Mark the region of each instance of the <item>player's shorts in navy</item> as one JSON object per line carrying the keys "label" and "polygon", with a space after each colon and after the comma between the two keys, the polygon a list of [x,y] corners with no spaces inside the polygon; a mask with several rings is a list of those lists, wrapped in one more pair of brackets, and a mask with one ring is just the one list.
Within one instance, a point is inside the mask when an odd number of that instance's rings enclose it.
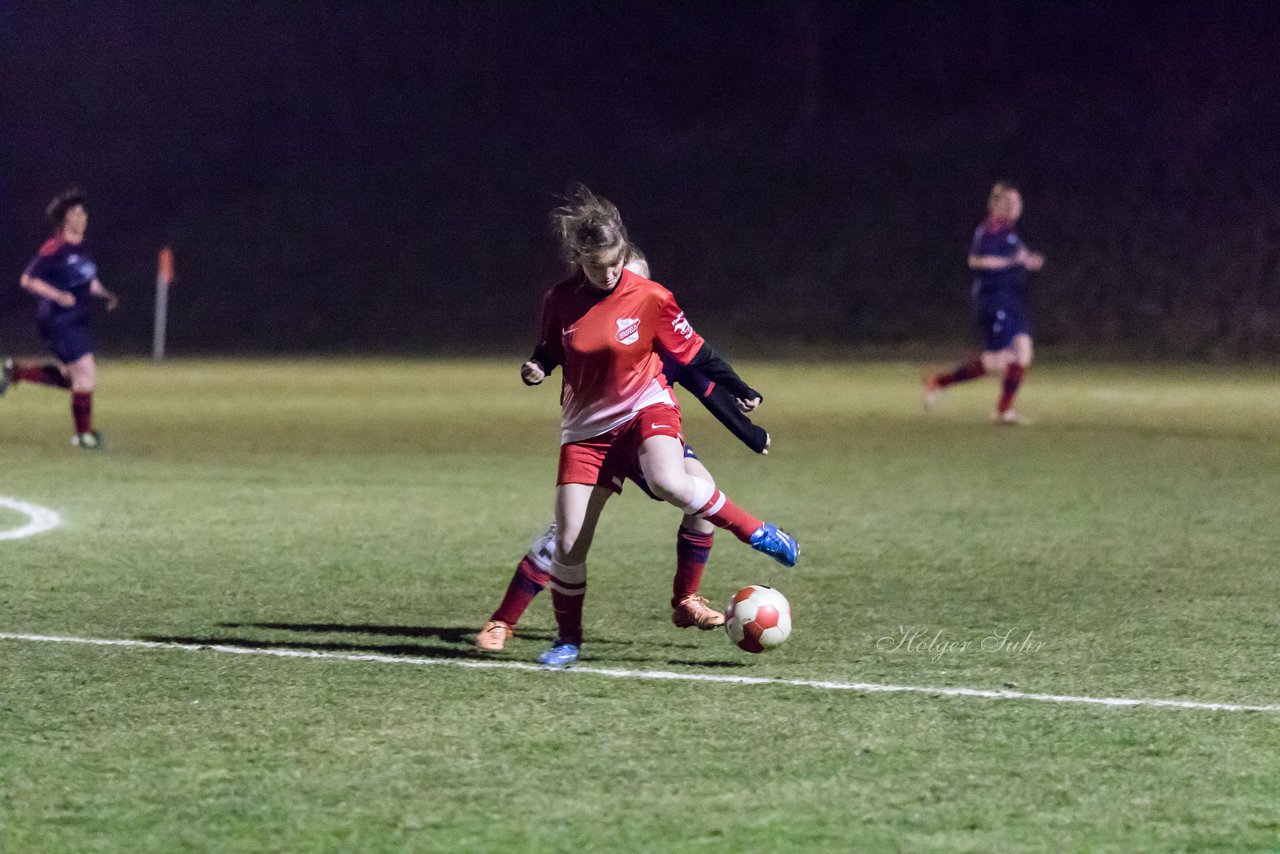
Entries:
{"label": "player's shorts in navy", "polygon": [[[628,477],[651,498],[655,500],[662,500],[651,490],[638,466],[634,470],[629,473]],[[686,444],[684,447],[684,458],[698,459],[691,446]]]}
{"label": "player's shorts in navy", "polygon": [[975,320],[983,337],[985,351],[991,352],[1003,350],[1011,346],[1014,337],[1020,334],[1032,334],[1027,309],[1021,300],[1013,299],[979,301],[975,306]]}
{"label": "player's shorts in navy", "polygon": [[53,320],[41,320],[38,325],[38,331],[43,342],[58,360],[64,364],[70,364],[85,355],[93,352],[93,345],[89,329],[84,323],[59,323]]}

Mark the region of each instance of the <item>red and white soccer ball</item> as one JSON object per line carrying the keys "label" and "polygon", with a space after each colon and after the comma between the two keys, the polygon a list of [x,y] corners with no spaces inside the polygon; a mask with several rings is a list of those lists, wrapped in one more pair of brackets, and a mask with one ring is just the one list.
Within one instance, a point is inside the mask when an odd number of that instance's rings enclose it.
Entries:
{"label": "red and white soccer ball", "polygon": [[792,624],[791,608],[787,599],[778,591],[768,586],[752,585],[741,589],[735,593],[728,604],[725,614],[725,628],[732,642],[740,648],[751,653],[760,653],[780,645],[790,636]]}

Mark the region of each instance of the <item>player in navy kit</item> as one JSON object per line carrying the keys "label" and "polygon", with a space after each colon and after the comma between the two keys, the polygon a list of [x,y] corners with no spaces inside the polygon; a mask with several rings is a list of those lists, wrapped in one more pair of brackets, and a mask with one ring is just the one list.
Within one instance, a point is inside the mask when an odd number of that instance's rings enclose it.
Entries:
{"label": "player in navy kit", "polygon": [[[735,436],[757,454],[768,454],[770,435],[745,415],[759,406],[763,396],[746,384],[725,360],[715,357],[695,367],[682,365],[672,359],[663,359],[663,371],[670,384],[678,384],[691,392]],[[673,579],[672,616],[673,625],[710,630],[724,623],[724,615],[712,609],[698,591],[713,543],[714,525],[699,517],[688,515],[681,521],[676,538],[676,572]],[[516,625],[535,597],[549,585],[555,553],[555,530],[554,523],[536,539],[516,567],[501,603],[476,636],[476,648],[484,653],[503,650]],[[638,247],[629,244],[626,267],[642,277],[649,277],[649,267]],[[687,472],[712,482],[712,477],[690,446],[685,446],[685,463]],[[652,498],[656,498],[637,469],[628,476]]]}
{"label": "player in navy kit", "polygon": [[984,346],[981,355],[943,374],[928,374],[925,378],[925,407],[932,412],[942,389],[954,384],[978,378],[988,373],[1003,371],[1002,389],[993,418],[997,424],[1029,424],[1014,411],[1013,402],[1033,355],[1033,344],[1026,300],[1027,272],[1039,271],[1045,262],[1041,254],[1029,251],[1014,231],[1023,207],[1019,191],[1009,183],[999,182],[992,188],[988,202],[988,218],[976,229],[967,262],[975,274],[971,293],[975,320],[983,334]]}
{"label": "player in navy kit", "polygon": [[56,363],[5,360],[0,378],[0,393],[11,384],[26,382],[70,390],[74,427],[73,444],[84,449],[96,450],[102,447],[101,436],[92,428],[92,401],[96,378],[96,370],[91,333],[91,297],[104,300],[109,311],[115,308],[118,298],[99,281],[96,265],[83,245],[87,224],[86,196],[74,188],[56,196],[46,212],[56,232],[42,247],[21,275],[21,287],[40,298],[37,314],[38,331],[46,346],[57,359]]}

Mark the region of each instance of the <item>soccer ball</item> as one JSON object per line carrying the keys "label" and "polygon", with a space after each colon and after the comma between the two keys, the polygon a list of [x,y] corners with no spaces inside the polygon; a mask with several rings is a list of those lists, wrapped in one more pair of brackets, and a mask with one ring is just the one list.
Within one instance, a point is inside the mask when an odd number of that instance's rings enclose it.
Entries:
{"label": "soccer ball", "polygon": [[792,623],[791,607],[787,599],[778,591],[768,586],[752,585],[737,591],[728,603],[725,613],[725,628],[732,642],[745,651],[752,653],[760,653],[780,645],[790,636]]}

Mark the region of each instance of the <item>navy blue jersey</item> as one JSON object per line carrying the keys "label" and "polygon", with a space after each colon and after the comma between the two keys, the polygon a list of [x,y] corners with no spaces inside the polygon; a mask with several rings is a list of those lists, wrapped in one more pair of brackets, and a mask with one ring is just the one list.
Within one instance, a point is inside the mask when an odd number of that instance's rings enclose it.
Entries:
{"label": "navy blue jersey", "polygon": [[72,244],[56,237],[47,241],[26,268],[25,275],[39,279],[60,290],[71,293],[77,300],[74,306],[66,308],[47,298],[42,298],[37,311],[37,318],[42,321],[55,321],[62,324],[87,320],[90,315],[91,299],[90,286],[97,275],[97,265],[88,255],[83,244]]}
{"label": "navy blue jersey", "polygon": [[[1020,298],[1026,291],[1027,275],[1024,266],[1019,263],[1001,270],[976,270],[971,292],[974,300],[983,302],[1000,301],[1009,297]],[[976,228],[969,254],[983,256],[995,256],[1012,259],[1025,248],[1020,239],[1010,226],[996,224],[987,219]]]}

